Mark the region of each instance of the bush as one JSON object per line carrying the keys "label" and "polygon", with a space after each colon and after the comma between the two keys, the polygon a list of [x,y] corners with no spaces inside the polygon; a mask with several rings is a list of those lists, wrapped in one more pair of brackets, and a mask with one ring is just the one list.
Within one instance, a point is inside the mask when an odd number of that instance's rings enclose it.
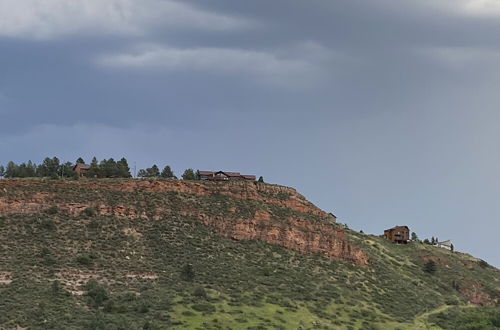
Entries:
{"label": "bush", "polygon": [[96,258],[96,256],[94,254],[90,253],[86,253],[79,255],[76,259],[76,261],[80,264],[88,267],[92,266],[94,261]]}
{"label": "bush", "polygon": [[193,267],[191,264],[185,264],[181,270],[181,278],[185,281],[186,281],[190,282],[194,280],[195,274]]}
{"label": "bush", "polygon": [[208,313],[212,313],[216,311],[216,309],[212,304],[208,303],[198,303],[192,305],[192,308],[197,311],[202,312]]}
{"label": "bush", "polygon": [[52,231],[56,229],[56,225],[54,221],[51,219],[43,219],[41,223],[41,228],[45,229],[46,230]]}
{"label": "bush", "polygon": [[197,287],[193,292],[193,296],[199,299],[207,299],[207,294],[204,288],[202,287]]}
{"label": "bush", "polygon": [[55,206],[53,206],[49,208],[46,211],[46,213],[49,215],[54,215],[58,213],[59,213],[59,207]]}
{"label": "bush", "polygon": [[423,271],[430,274],[434,274],[437,270],[437,265],[433,260],[429,260],[424,264]]}
{"label": "bush", "polygon": [[87,208],[83,210],[81,214],[88,217],[94,217],[97,213],[96,209],[91,207],[87,207]]}
{"label": "bush", "polygon": [[107,292],[105,288],[95,280],[91,279],[92,280],[89,280],[85,286],[86,291],[87,289],[86,295],[90,298],[90,302],[92,306],[97,307],[102,306],[105,301],[109,299],[108,293]]}
{"label": "bush", "polygon": [[479,266],[484,269],[484,268],[488,268],[490,266],[486,261],[482,260],[479,261]]}

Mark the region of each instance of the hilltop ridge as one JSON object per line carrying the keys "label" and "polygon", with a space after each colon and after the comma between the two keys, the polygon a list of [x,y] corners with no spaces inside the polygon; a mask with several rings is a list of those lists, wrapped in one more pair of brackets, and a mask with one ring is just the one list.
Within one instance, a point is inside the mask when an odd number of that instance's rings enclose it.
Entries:
{"label": "hilltop ridge", "polygon": [[[418,243],[396,245],[381,237],[354,232],[335,222],[335,218],[310,202],[293,188],[254,182],[212,182],[173,180],[101,179],[61,180],[31,179],[0,180],[0,308],[0,328],[59,329],[184,329],[189,328],[230,329],[428,329],[457,329],[479,318],[488,330],[500,325],[496,318],[500,296],[500,271],[481,260],[468,255]],[[435,265],[431,270],[425,267],[430,261]]]}
{"label": "hilltop ridge", "polygon": [[[21,179],[0,181],[0,205],[0,214],[40,212],[54,206],[72,216],[78,216],[84,209],[92,208],[100,215],[132,219],[137,217],[156,220],[171,215],[173,211],[171,204],[175,202],[175,211],[183,216],[195,217],[224,236],[236,240],[258,239],[303,252],[319,252],[329,257],[361,264],[367,264],[367,257],[365,253],[346,239],[343,229],[335,223],[335,218],[318,208],[308,201],[293,188],[269,184],[245,181],[215,182],[205,181],[167,180],[91,180],[69,181],[19,180]],[[159,194],[158,203],[149,206],[146,199],[139,202],[133,197],[139,194]],[[22,195],[17,194],[16,187],[30,187],[30,193],[24,190]],[[75,195],[71,188],[78,187],[79,191],[85,191],[83,195]],[[120,193],[120,201],[112,200],[113,193]]]}

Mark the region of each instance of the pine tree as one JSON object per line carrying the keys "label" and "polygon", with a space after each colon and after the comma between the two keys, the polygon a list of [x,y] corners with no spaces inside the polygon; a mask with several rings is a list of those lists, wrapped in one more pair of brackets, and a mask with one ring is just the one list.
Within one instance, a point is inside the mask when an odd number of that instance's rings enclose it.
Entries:
{"label": "pine tree", "polygon": [[183,180],[196,180],[196,176],[194,170],[191,168],[185,170],[182,176]]}
{"label": "pine tree", "polygon": [[264,183],[264,181],[263,176],[260,176],[258,180],[258,182],[263,183]]}
{"label": "pine tree", "polygon": [[169,165],[165,166],[161,173],[161,177],[164,178],[175,178],[175,176]]}
{"label": "pine tree", "polygon": [[118,175],[119,177],[128,178],[132,177],[129,166],[127,161],[123,156],[117,163],[118,171]]}
{"label": "pine tree", "polygon": [[100,173],[100,167],[96,157],[93,157],[91,162],[89,170],[86,173],[86,177],[92,178],[96,178],[101,176]]}
{"label": "pine tree", "polygon": [[4,166],[0,165],[0,177],[4,177],[5,173],[5,169]]}
{"label": "pine tree", "polygon": [[149,170],[150,172],[150,177],[160,177],[160,172],[158,166],[154,164]]}
{"label": "pine tree", "polygon": [[4,176],[7,178],[13,178],[17,177],[18,173],[18,165],[16,165],[13,161],[9,161],[5,170]]}
{"label": "pine tree", "polygon": [[418,237],[416,233],[414,232],[412,232],[411,236],[411,240],[416,242],[417,240],[418,242]]}
{"label": "pine tree", "polygon": [[79,157],[76,161],[77,164],[85,164],[85,160],[84,162],[83,158]]}

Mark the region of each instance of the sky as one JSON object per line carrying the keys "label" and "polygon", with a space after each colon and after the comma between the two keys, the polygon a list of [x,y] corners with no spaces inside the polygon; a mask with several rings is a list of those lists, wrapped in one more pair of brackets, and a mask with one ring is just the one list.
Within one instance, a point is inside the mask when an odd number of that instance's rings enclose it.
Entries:
{"label": "sky", "polygon": [[500,86],[500,0],[357,0],[271,1],[193,0],[0,0],[0,164],[31,160],[39,163],[45,156],[56,156],[64,160],[126,157],[133,168],[170,165],[179,176],[186,168],[235,171],[262,176],[268,182],[291,186],[351,228],[378,235],[393,225],[407,225],[422,238],[451,239],[457,250],[467,252],[500,267],[500,256],[496,242],[500,228]]}

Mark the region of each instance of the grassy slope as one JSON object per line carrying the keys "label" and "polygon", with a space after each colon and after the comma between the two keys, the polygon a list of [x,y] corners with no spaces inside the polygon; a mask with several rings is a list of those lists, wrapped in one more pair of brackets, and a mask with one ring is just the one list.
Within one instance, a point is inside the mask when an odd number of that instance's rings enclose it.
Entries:
{"label": "grassy slope", "polygon": [[[481,283],[489,294],[498,297],[500,272],[469,256],[421,244],[397,246],[377,237],[350,232],[348,237],[369,252],[371,263],[370,267],[360,267],[314,255],[304,255],[258,241],[237,242],[220,237],[195,219],[180,216],[176,210],[185,203],[225,215],[227,208],[236,205],[241,212],[250,212],[260,205],[223,196],[198,196],[186,194],[94,191],[56,188],[49,184],[36,188],[28,186],[8,191],[13,196],[28,195],[39,190],[53,190],[58,193],[56,199],[71,201],[94,198],[114,202],[129,201],[146,210],[154,205],[169,206],[172,214],[157,221],[141,219],[126,220],[89,214],[72,217],[56,210],[30,215],[12,215],[0,217],[0,272],[12,272],[13,283],[0,285],[0,327],[25,326],[36,329],[54,328],[65,329],[219,328],[224,329],[271,328],[294,329],[300,328],[413,329],[432,327],[431,321],[445,327],[455,327],[449,320],[455,310],[464,304],[466,299],[457,289],[475,283]],[[430,255],[442,261],[436,274],[430,275],[422,271],[423,258]],[[181,272],[187,263],[193,265],[195,277],[189,282]],[[91,287],[83,285],[92,277],[97,278],[99,285]],[[70,294],[68,290],[80,291],[84,295]],[[72,276],[82,282],[67,282]]]}

